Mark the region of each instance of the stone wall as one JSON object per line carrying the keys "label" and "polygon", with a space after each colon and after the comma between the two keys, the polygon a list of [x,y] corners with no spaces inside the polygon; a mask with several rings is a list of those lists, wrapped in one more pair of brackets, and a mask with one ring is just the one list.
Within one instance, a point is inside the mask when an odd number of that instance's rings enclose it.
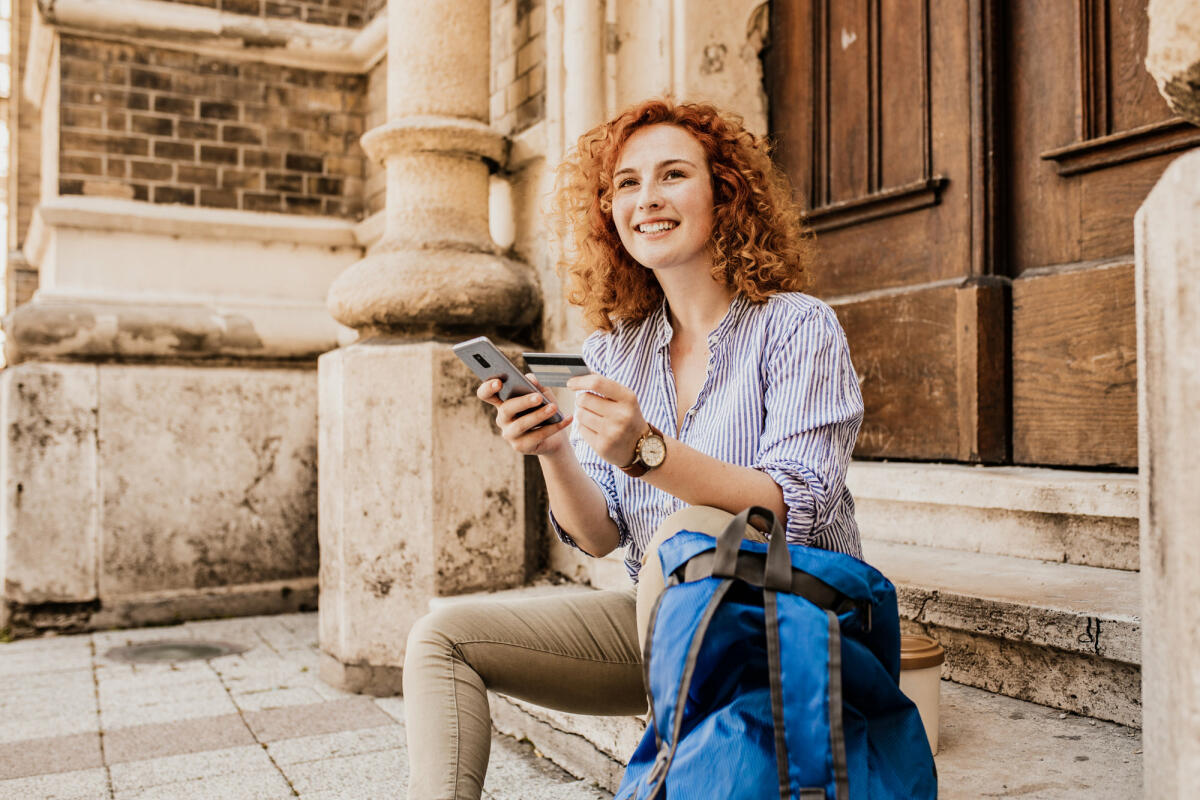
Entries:
{"label": "stone wall", "polygon": [[309,23],[359,28],[374,15],[375,8],[367,17],[368,6],[382,7],[386,0],[165,0],[165,1],[209,8],[225,12],[272,18],[297,20]]}
{"label": "stone wall", "polygon": [[[8,106],[8,122],[10,134],[10,145],[7,200],[9,205],[8,228],[8,245],[10,252],[22,246],[40,191],[40,128],[38,111],[20,89],[32,20],[32,3],[13,3],[10,45],[10,100]],[[28,300],[37,287],[37,273],[23,260],[6,263],[6,312]]]}
{"label": "stone wall", "polygon": [[61,41],[61,112],[58,193],[112,196],[144,201],[247,210],[359,217],[363,208],[363,157],[358,142],[364,126],[366,80],[363,76],[303,70],[259,63],[238,63],[185,51],[66,36]]}
{"label": "stone wall", "polygon": [[528,128],[545,116],[546,80],[545,0],[493,0],[491,36],[492,58],[490,113],[492,125],[505,134],[517,133]]}

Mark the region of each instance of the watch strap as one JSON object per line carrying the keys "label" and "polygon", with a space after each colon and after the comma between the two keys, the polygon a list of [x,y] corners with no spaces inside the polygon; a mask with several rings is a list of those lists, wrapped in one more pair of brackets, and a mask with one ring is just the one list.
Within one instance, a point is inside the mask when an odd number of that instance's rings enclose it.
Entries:
{"label": "watch strap", "polygon": [[643,441],[650,435],[655,435],[665,441],[665,436],[661,431],[651,424],[647,422],[648,429],[639,439],[635,446],[634,456],[632,461],[627,465],[619,467],[623,472],[631,477],[638,478],[642,476],[651,469],[651,468],[641,461],[641,446]]}

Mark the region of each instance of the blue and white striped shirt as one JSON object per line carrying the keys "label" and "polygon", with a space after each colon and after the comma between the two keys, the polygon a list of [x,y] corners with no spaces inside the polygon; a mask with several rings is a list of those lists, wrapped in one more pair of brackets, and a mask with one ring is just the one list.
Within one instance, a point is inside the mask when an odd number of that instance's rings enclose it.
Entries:
{"label": "blue and white striped shirt", "polygon": [[[595,331],[584,343],[583,356],[590,369],[633,390],[646,420],[669,436],[724,462],[763,470],[780,485],[788,512],[785,526],[787,541],[862,557],[853,499],[843,481],[863,415],[863,403],[845,336],[831,307],[802,293],[778,293],[757,305],[738,294],[725,318],[707,339],[710,355],[706,379],[693,406],[677,430],[677,402],[668,346],[673,334],[664,305],[640,323],[618,323],[612,332]],[[582,468],[602,490],[626,551],[625,566],[636,581],[644,549],[663,518],[686,505],[680,500],[602,460],[580,436],[577,421],[569,439]],[[551,514],[552,527],[566,544],[576,545]]]}

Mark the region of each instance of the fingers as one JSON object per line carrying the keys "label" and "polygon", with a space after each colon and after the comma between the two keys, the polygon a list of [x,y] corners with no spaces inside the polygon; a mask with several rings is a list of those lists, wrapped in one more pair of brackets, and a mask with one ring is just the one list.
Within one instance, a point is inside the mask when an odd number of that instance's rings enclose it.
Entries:
{"label": "fingers", "polygon": [[537,393],[532,393],[511,398],[505,401],[496,404],[498,409],[497,416],[497,424],[503,427],[510,424],[519,419],[523,419],[539,412],[531,412],[527,415],[528,410],[544,404],[543,398]]}
{"label": "fingers", "polygon": [[501,402],[497,396],[503,383],[498,379],[491,379],[480,384],[476,391],[477,397],[484,402],[494,406],[500,406]]}

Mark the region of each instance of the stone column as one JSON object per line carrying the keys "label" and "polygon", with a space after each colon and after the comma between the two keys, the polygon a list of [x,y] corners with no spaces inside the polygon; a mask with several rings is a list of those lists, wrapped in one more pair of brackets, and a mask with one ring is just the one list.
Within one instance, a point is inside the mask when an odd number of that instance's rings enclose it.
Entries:
{"label": "stone column", "polygon": [[474,398],[475,379],[450,351],[451,343],[485,333],[498,342],[532,323],[541,303],[528,267],[500,256],[490,238],[488,224],[488,174],[504,161],[508,142],[488,126],[489,0],[389,0],[387,122],[363,135],[364,150],[386,166],[387,188],[384,236],[365,259],[351,266],[332,284],[327,301],[334,318],[359,332],[357,342],[320,357],[319,455],[320,627],[324,680],[350,690],[378,694],[399,692],[407,632],[436,596],[517,585],[525,579],[524,464],[495,433],[489,411]]}
{"label": "stone column", "polygon": [[[1200,246],[1200,150],[1173,161],[1141,207],[1135,219],[1139,385],[1139,449],[1143,659],[1144,796],[1173,800],[1193,797],[1200,768],[1200,635],[1195,624],[1197,600],[1200,596],[1200,537],[1196,536],[1196,522],[1200,517],[1200,464],[1195,457],[1200,450]],[[1151,0],[1147,66],[1174,111],[1200,125],[1200,25],[1192,0]]]}

